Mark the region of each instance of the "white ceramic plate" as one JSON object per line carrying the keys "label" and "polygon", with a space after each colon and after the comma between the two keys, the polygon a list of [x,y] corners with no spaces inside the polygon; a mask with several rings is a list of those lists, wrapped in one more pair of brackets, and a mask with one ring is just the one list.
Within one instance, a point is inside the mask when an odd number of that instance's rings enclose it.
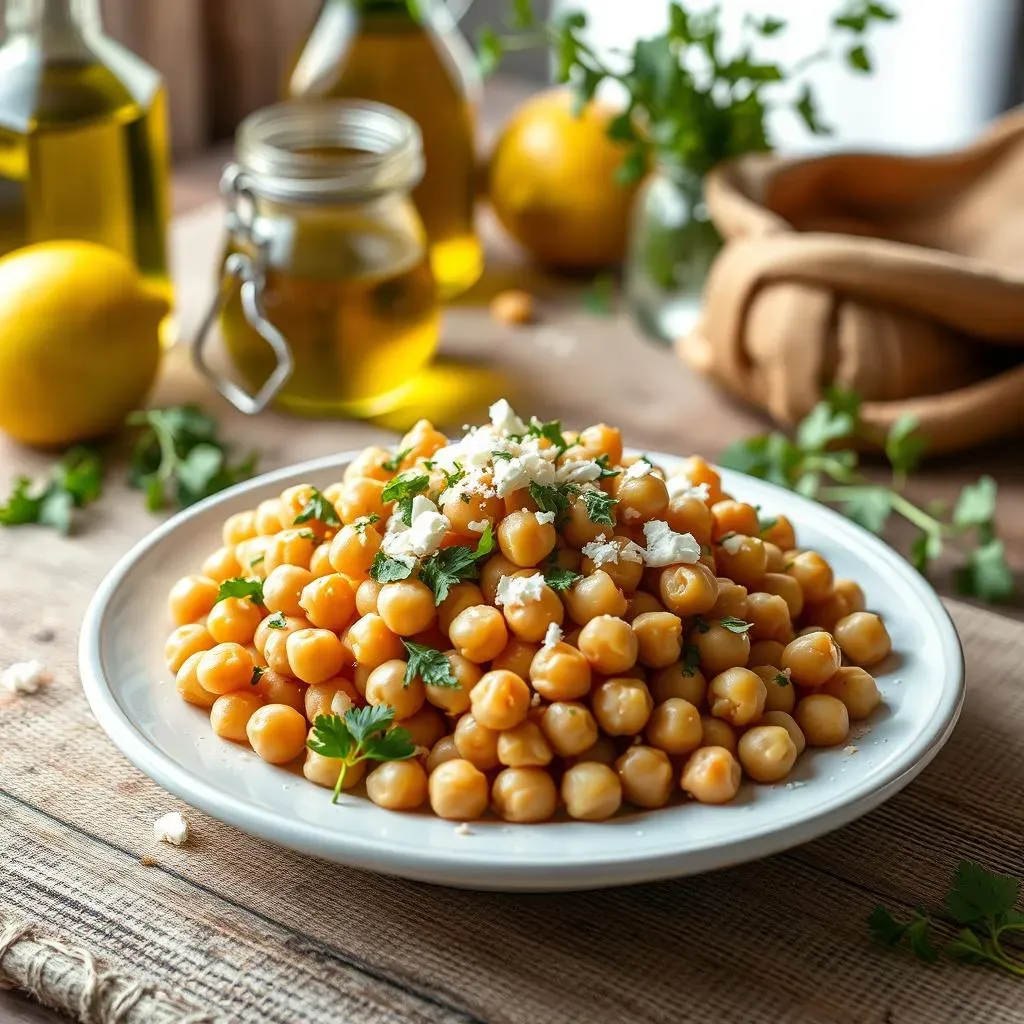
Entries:
{"label": "white ceramic plate", "polygon": [[[345,796],[333,807],[327,791],[262,761],[251,751],[215,738],[204,713],[180,700],[161,658],[164,639],[170,629],[165,602],[168,588],[218,546],[223,519],[302,481],[324,486],[339,478],[351,452],[284,469],[234,487],[175,516],[130,551],[102,582],[86,615],[81,636],[80,665],[85,692],[97,718],[118,747],[137,767],[178,797],[224,821],[283,846],[348,865],[448,885],[483,889],[550,890],[600,887],[697,873],[768,855],[829,832],[876,807],[915,777],[945,743],[959,715],[964,691],[962,650],[950,619],[928,584],[890,548],[840,515],[778,487],[739,474],[723,472],[726,490],[772,513],[785,513],[795,524],[801,545],[823,552],[841,577],[853,577],[862,584],[870,608],[885,616],[895,652],[878,670],[885,703],[864,728],[853,727],[856,750],[821,750],[804,754],[788,782],[768,787],[745,783],[735,803],[722,807],[687,804],[649,812],[630,813],[604,823],[562,821],[528,826],[489,821],[472,824],[469,835],[426,813],[397,813],[378,808],[364,797]],[[667,469],[679,460],[671,455],[654,455]]]}

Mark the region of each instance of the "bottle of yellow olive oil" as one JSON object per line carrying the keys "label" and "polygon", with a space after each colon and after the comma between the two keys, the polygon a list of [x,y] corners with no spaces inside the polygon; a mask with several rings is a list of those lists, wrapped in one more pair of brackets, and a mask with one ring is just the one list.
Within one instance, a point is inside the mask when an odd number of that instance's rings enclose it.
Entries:
{"label": "bottle of yellow olive oil", "polygon": [[289,99],[360,98],[383,102],[409,115],[421,128],[427,172],[412,196],[426,228],[430,247],[430,261],[442,300],[470,288],[483,270],[483,253],[473,225],[475,189],[474,112],[470,94],[479,87],[471,52],[456,27],[444,0],[325,0],[319,18],[287,79],[286,92]]}
{"label": "bottle of yellow olive oil", "polygon": [[56,239],[80,239],[102,244],[130,258],[151,285],[171,298],[166,246],[169,177],[165,93],[159,74],[102,32],[99,0],[5,0],[6,33],[0,51],[0,255],[25,245]]}

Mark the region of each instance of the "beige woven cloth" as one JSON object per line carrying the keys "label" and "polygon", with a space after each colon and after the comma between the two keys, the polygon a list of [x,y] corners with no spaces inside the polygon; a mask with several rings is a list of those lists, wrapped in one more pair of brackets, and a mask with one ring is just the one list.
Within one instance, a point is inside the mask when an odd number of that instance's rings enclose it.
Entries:
{"label": "beige woven cloth", "polygon": [[934,452],[961,450],[998,437],[1024,433],[1024,108],[1000,120],[978,143],[956,154],[917,158],[853,153],[799,161],[755,154],[720,167],[709,176],[705,194],[716,225],[727,242],[706,283],[703,320],[678,346],[683,358],[735,394],[769,411],[779,422],[790,425],[807,413],[827,385],[839,384],[862,394],[866,423],[883,430],[905,412],[917,416]]}

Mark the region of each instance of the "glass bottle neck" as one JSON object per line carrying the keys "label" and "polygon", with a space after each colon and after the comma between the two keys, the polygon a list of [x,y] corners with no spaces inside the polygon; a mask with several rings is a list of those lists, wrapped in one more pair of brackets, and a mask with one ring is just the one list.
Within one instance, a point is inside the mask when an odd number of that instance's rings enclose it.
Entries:
{"label": "glass bottle neck", "polygon": [[79,40],[85,33],[98,33],[103,29],[99,0],[5,0],[5,22],[8,36],[31,35],[46,43],[61,44]]}

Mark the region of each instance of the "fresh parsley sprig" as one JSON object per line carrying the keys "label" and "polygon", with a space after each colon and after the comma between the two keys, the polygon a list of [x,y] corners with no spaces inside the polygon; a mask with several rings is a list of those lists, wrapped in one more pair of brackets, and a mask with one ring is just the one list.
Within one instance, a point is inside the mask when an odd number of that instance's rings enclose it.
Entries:
{"label": "fresh parsley sprig", "polygon": [[[978,863],[965,860],[958,865],[945,898],[945,914],[959,927],[958,933],[945,947],[946,956],[965,964],[989,966],[1024,979],[1024,953],[1008,944],[1008,940],[1024,938],[1024,913],[1017,909],[1022,880],[1011,876],[990,872]],[[932,964],[940,958],[932,939],[931,930],[938,922],[918,906],[907,919],[898,920],[883,905],[877,905],[868,917],[869,931],[873,939],[886,946],[897,947],[905,944],[920,959]]]}
{"label": "fresh parsley sprig", "polygon": [[401,559],[386,555],[384,552],[378,551],[369,570],[369,576],[375,582],[383,584],[408,579],[412,574],[415,568],[415,563],[411,560]]}
{"label": "fresh parsley sprig", "polygon": [[594,524],[614,526],[615,522],[611,511],[618,502],[618,499],[610,496],[599,490],[584,490],[582,494],[582,499],[589,518]]}
{"label": "fresh parsley sprig", "polygon": [[324,494],[314,487],[311,494],[298,515],[294,518],[294,525],[298,525],[315,520],[329,527],[341,527],[341,521],[334,506]]}
{"label": "fresh parsley sprig", "polygon": [[381,467],[388,472],[397,472],[401,465],[413,449],[410,447],[396,452],[392,458],[385,460],[381,463]]}
{"label": "fresh parsley sprig", "polygon": [[886,435],[884,449],[893,471],[889,484],[877,484],[859,471],[859,453],[847,444],[869,439],[860,418],[860,398],[853,392],[832,388],[798,426],[792,439],[779,432],[753,437],[730,446],[720,459],[722,465],[767,480],[832,505],[873,533],[881,533],[894,514],[912,524],[919,531],[909,551],[910,561],[924,574],[948,544],[963,551],[964,561],[956,577],[960,592],[994,603],[1012,595],[1014,583],[995,524],[997,485],[989,475],[964,488],[951,511],[917,507],[904,493],[907,479],[918,463],[926,445],[914,417],[907,415],[896,421]]}
{"label": "fresh parsley sprig", "polygon": [[419,577],[434,592],[436,605],[440,605],[448,595],[451,587],[458,583],[479,578],[478,562],[492,553],[494,549],[494,537],[490,522],[488,522],[475,549],[464,546],[454,546],[442,549],[424,560],[420,568]]}
{"label": "fresh parsley sprig", "polygon": [[419,677],[425,685],[443,688],[460,688],[460,683],[452,671],[451,666],[445,654],[433,648],[403,639],[402,642],[407,652],[408,660],[403,685],[407,688],[415,678]]}
{"label": "fresh parsley sprig", "polygon": [[86,446],[76,446],[67,451],[51,469],[47,477],[35,482],[23,475],[15,479],[11,493],[4,504],[0,506],[0,526],[12,526],[37,524],[53,528],[64,534],[69,534],[73,521],[73,512],[94,502],[102,493],[103,463],[98,452]]}
{"label": "fresh parsley sprig", "polygon": [[254,452],[238,462],[232,461],[230,445],[219,437],[217,421],[194,405],[134,411],[127,418],[127,425],[138,429],[131,457],[129,481],[133,486],[145,491],[149,511],[159,511],[171,501],[185,507],[252,476],[256,469],[257,457]]}
{"label": "fresh parsley sprig", "polygon": [[351,708],[343,715],[320,715],[315,719],[313,732],[307,743],[308,748],[325,757],[342,761],[338,779],[333,791],[332,803],[337,803],[349,768],[363,761],[370,760],[383,762],[408,759],[414,755],[416,749],[409,732],[405,728],[391,726],[395,718],[395,709],[386,703],[357,708]]}
{"label": "fresh parsley sprig", "polygon": [[[259,578],[237,577],[220,582],[215,603],[231,598],[247,599],[259,606],[264,606],[263,582]],[[282,628],[285,624],[282,618],[280,627],[270,623],[271,628]]]}

